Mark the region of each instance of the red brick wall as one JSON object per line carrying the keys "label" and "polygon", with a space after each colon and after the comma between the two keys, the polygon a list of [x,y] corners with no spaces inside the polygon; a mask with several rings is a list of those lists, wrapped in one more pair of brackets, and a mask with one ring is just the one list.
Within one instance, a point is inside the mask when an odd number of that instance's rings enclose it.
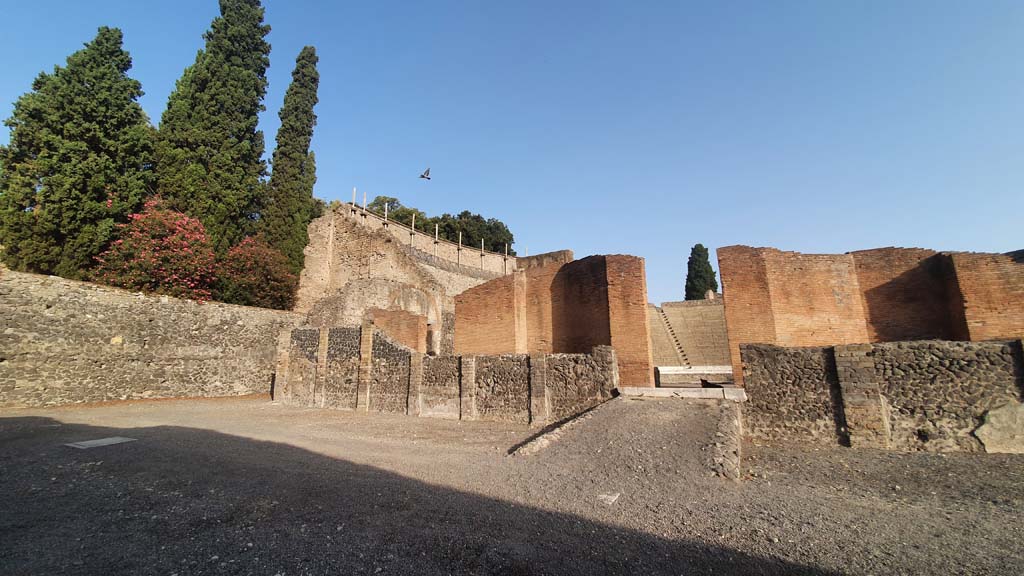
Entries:
{"label": "red brick wall", "polygon": [[944,265],[944,258],[932,250],[913,248],[882,248],[852,252],[862,295],[869,340],[875,342],[934,339],[954,340],[955,336],[951,322],[949,300],[947,292],[948,267]]}
{"label": "red brick wall", "polygon": [[523,275],[521,271],[469,289],[455,297],[455,306],[456,320],[454,353],[458,355],[491,354],[513,353],[517,351],[516,292],[516,278]]}
{"label": "red brick wall", "polygon": [[616,352],[619,366],[620,380],[623,386],[654,386],[654,381],[650,326],[647,311],[647,297],[645,263],[642,258],[620,255],[605,256],[607,276],[607,298],[609,313],[609,328],[612,346]]}
{"label": "red brick wall", "polygon": [[400,310],[387,310],[372,308],[367,311],[367,315],[372,319],[373,324],[385,332],[389,337],[407,347],[425,354],[427,350],[427,317]]}
{"label": "red brick wall", "polygon": [[739,345],[749,343],[775,343],[775,329],[765,261],[758,249],[745,246],[730,246],[717,249],[720,273],[725,297],[725,313],[731,360],[736,384],[742,385],[743,377]]}
{"label": "red brick wall", "polygon": [[616,349],[620,370],[620,382],[632,386],[653,385],[653,365],[650,348],[650,332],[646,309],[647,301],[643,259],[630,256],[594,256],[562,264],[558,259],[517,271],[513,276],[501,278],[471,289],[456,297],[455,354],[549,353],[589,353],[594,346],[611,345]]}
{"label": "red brick wall", "polygon": [[997,339],[1011,339],[1024,337],[1024,256],[970,253],[954,253],[949,255],[962,298],[964,315],[970,340],[975,341]]}

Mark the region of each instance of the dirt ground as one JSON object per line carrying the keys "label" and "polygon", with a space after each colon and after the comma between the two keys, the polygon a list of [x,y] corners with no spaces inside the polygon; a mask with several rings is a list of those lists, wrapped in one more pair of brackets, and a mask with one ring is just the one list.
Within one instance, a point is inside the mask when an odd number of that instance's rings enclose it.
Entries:
{"label": "dirt ground", "polygon": [[[47,410],[6,410],[0,418],[0,574],[283,574],[932,574],[1023,574],[1024,562],[1021,521],[1024,516],[1024,456],[899,453],[791,446],[745,446],[742,483],[714,477],[705,463],[719,411],[714,404],[679,400],[612,400],[534,455],[507,455],[535,432],[519,426],[306,409],[252,400],[148,402]],[[63,444],[112,436],[130,436],[135,442],[78,451]]]}

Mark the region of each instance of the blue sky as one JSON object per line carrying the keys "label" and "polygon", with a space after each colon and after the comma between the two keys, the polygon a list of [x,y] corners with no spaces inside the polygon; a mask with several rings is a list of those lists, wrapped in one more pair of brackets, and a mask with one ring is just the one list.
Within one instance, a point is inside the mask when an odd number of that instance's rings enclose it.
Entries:
{"label": "blue sky", "polygon": [[[1016,1],[827,2],[611,2],[595,1],[327,2],[267,0],[266,21],[273,27],[269,93],[261,123],[270,151],[277,128],[277,115],[297,52],[307,43],[317,47],[321,61],[319,121],[313,145],[318,157],[318,197],[349,200],[352,188],[393,196],[432,213],[467,209],[503,219],[515,231],[519,253],[571,248],[576,254],[625,253],[646,257],[651,301],[682,299],[686,258],[692,245],[748,244],[809,252],[840,252],[888,245],[1003,252],[1024,247],[1024,3]],[[2,0],[0,114],[5,118],[39,72],[61,62],[105,25],[120,27],[146,94],[140,102],[157,123],[176,80],[193,58],[217,9],[216,0],[181,0],[174,2]],[[415,178],[430,165],[433,181]]]}

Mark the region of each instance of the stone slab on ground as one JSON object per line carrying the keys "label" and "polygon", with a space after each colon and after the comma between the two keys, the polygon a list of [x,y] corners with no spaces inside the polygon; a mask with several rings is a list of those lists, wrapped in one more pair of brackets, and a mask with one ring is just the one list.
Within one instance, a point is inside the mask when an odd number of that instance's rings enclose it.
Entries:
{"label": "stone slab on ground", "polygon": [[986,453],[1001,453],[1024,454],[1024,404],[1017,402],[1011,402],[989,411],[985,415],[983,424],[973,434],[983,443]]}

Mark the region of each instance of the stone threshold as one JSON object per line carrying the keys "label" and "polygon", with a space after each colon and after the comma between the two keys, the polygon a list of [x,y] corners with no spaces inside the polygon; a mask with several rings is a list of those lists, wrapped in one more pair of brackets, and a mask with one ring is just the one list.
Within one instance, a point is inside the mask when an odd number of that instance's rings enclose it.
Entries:
{"label": "stone threshold", "polygon": [[632,397],[667,398],[700,399],[721,399],[744,403],[747,399],[745,391],[740,388],[661,388],[639,387],[621,387],[616,390],[621,396]]}

